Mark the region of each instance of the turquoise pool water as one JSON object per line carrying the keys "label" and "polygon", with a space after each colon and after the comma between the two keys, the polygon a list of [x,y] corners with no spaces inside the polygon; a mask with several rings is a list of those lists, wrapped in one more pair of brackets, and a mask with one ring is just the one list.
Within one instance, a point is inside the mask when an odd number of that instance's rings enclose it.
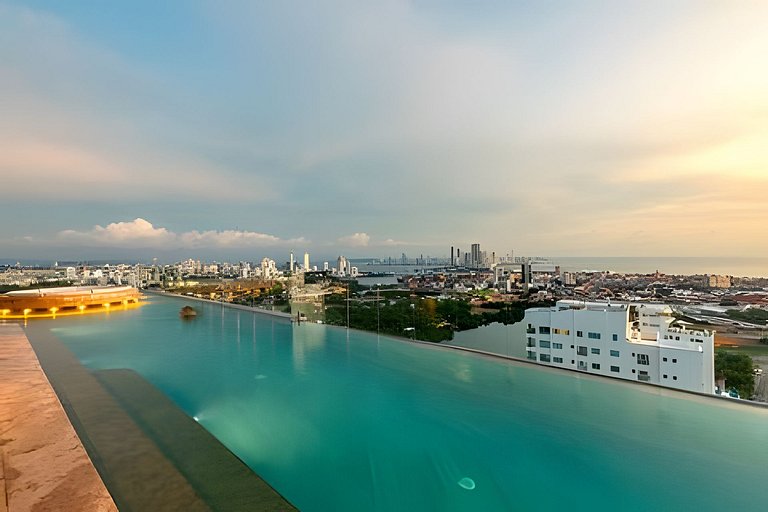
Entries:
{"label": "turquoise pool water", "polygon": [[50,322],[53,331],[89,369],[131,368],[152,382],[299,508],[306,511],[421,510],[698,510],[765,510],[761,497],[768,473],[768,410],[694,397],[650,387],[598,379],[315,324],[294,326],[283,320],[209,304],[193,303],[202,314],[194,321],[184,322],[177,317],[184,300],[153,296],[151,303],[139,309],[111,314],[62,318]]}

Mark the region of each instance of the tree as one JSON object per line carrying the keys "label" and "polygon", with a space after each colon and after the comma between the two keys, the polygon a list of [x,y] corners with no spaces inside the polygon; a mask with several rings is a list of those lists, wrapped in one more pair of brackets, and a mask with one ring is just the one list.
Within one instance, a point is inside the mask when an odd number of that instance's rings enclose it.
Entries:
{"label": "tree", "polygon": [[715,354],[715,375],[716,379],[725,379],[727,388],[735,387],[739,392],[742,397],[748,398],[752,396],[754,388],[753,362],[750,356],[746,354],[739,354],[723,350],[718,350]]}

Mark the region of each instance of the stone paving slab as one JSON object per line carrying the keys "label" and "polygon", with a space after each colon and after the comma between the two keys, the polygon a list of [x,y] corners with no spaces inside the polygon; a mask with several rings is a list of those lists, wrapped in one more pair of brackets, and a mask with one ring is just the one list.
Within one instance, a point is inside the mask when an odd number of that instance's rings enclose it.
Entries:
{"label": "stone paving slab", "polygon": [[0,489],[5,488],[0,497],[0,511],[16,512],[27,511],[117,511],[115,504],[93,465],[43,371],[33,350],[19,324],[0,324],[0,450],[2,457],[2,475]]}

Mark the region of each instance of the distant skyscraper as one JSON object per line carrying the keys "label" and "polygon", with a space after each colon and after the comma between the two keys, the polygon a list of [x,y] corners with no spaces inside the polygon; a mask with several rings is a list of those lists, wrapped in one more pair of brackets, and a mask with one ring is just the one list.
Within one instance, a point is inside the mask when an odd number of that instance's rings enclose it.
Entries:
{"label": "distant skyscraper", "polygon": [[289,271],[293,273],[294,272],[295,262],[294,258],[294,254],[291,250],[290,256]]}
{"label": "distant skyscraper", "polygon": [[482,258],[480,248],[480,243],[476,243],[471,245],[471,254],[470,261],[471,265],[475,266],[479,266],[482,262]]}
{"label": "distant skyscraper", "polygon": [[329,269],[329,262],[325,261],[323,264],[323,271],[328,271]]}
{"label": "distant skyscraper", "polygon": [[450,258],[450,262],[451,266],[453,266],[455,262],[454,257],[454,248],[455,247],[451,246]]}
{"label": "distant skyscraper", "polygon": [[310,270],[310,260],[309,253],[307,252],[305,252],[304,257],[304,270],[305,272]]}
{"label": "distant skyscraper", "polygon": [[339,256],[337,262],[337,272],[341,275],[345,275],[349,272],[347,259],[343,256]]}

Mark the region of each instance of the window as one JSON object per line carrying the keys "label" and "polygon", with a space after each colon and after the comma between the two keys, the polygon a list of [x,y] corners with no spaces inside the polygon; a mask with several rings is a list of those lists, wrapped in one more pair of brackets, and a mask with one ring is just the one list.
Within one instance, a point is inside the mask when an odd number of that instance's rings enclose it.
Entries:
{"label": "window", "polygon": [[650,377],[647,371],[640,371],[637,377],[638,381],[648,382],[650,381]]}
{"label": "window", "polygon": [[617,350],[610,350],[610,356],[613,357],[620,357],[620,352]]}
{"label": "window", "polygon": [[539,360],[543,362],[550,362],[550,355],[546,354],[540,354],[539,356]]}
{"label": "window", "polygon": [[552,343],[552,348],[555,349],[562,349],[562,344],[560,343]]}
{"label": "window", "polygon": [[620,367],[618,366],[610,366],[610,371],[612,372],[616,372],[616,373],[620,372]]}
{"label": "window", "polygon": [[663,378],[666,379],[668,378],[668,375],[667,374],[663,374]]}
{"label": "window", "polygon": [[601,334],[599,333],[593,332],[589,332],[588,334],[588,338],[593,339],[601,339]]}
{"label": "window", "polygon": [[539,334],[550,334],[550,328],[545,326],[540,326],[539,329]]}
{"label": "window", "polygon": [[557,328],[555,329],[554,330],[554,334],[565,335],[569,335],[570,333],[571,332],[567,329],[561,329]]}
{"label": "window", "polygon": [[637,354],[637,364],[642,365],[649,365],[649,356],[646,354]]}
{"label": "window", "polygon": [[587,347],[583,346],[579,346],[577,349],[577,355],[584,356],[588,355],[587,354]]}
{"label": "window", "polygon": [[674,363],[677,363],[677,359],[672,359],[673,364]]}
{"label": "window", "polygon": [[544,348],[550,348],[550,343],[549,341],[541,340],[539,342],[539,347]]}
{"label": "window", "polygon": [[600,353],[600,349],[598,348],[591,348],[591,353],[594,354],[599,355]]}
{"label": "window", "polygon": [[583,337],[583,331],[577,330],[576,335],[578,337]]}
{"label": "window", "polygon": [[675,340],[679,341],[680,339],[680,337],[679,336],[675,336]]}
{"label": "window", "polygon": [[593,370],[594,369],[599,370],[600,368],[600,364],[596,363],[592,363],[591,365]]}
{"label": "window", "polygon": [[677,380],[677,376],[673,376],[673,380],[677,381],[675,380]]}
{"label": "window", "polygon": [[613,334],[612,337],[612,341],[618,341],[618,334]]}
{"label": "window", "polygon": [[563,363],[563,358],[559,357],[554,357],[553,360],[554,363]]}
{"label": "window", "polygon": [[668,360],[668,358],[667,357],[663,357],[663,362],[667,362]]}

